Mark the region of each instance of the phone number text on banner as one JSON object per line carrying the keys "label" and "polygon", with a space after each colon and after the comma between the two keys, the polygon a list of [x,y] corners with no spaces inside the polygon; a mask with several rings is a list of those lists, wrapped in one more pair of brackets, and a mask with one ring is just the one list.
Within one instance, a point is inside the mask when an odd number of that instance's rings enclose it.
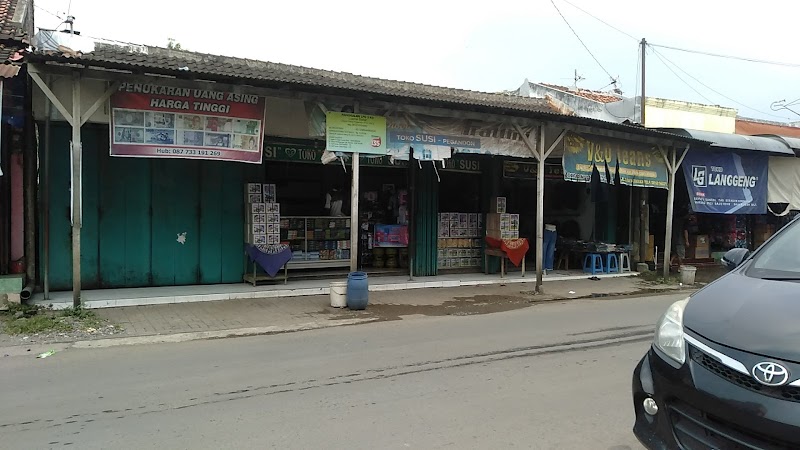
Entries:
{"label": "phone number text on banner", "polygon": [[234,161],[260,164],[262,160],[263,132],[265,101],[261,96],[209,90],[171,87],[152,84],[122,83],[119,90],[111,96],[111,156],[134,157],[161,157]]}

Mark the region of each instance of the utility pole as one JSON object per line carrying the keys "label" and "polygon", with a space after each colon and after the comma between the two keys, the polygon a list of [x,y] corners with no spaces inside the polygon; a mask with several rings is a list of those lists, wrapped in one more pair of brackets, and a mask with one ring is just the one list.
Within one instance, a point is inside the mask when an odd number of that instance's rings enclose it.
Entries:
{"label": "utility pole", "polygon": [[[639,214],[640,218],[639,241],[639,262],[646,262],[650,237],[649,234],[649,193],[648,188],[640,188]],[[643,37],[640,43],[641,61],[641,86],[640,109],[640,124],[645,127],[645,110],[646,96],[645,92],[646,72],[645,55],[646,57],[646,39]]]}
{"label": "utility pole", "polygon": [[640,124],[645,127],[645,102],[646,96],[645,92],[646,80],[646,65],[645,61],[646,53],[646,39],[643,37],[640,43],[641,61],[641,86],[640,109]]}

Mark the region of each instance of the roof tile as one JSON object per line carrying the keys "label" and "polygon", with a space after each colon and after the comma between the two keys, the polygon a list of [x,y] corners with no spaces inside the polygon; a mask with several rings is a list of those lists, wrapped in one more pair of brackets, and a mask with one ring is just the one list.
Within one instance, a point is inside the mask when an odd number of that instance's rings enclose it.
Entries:
{"label": "roof tile", "polygon": [[0,40],[11,41],[27,42],[28,38],[27,32],[21,22],[15,22],[15,15],[21,3],[25,3],[25,0],[0,0]]}
{"label": "roof tile", "polygon": [[623,99],[619,96],[602,92],[578,88],[576,91],[575,89],[557,85],[545,83],[537,83],[539,84],[554,89],[581,97],[601,103],[614,103]]}

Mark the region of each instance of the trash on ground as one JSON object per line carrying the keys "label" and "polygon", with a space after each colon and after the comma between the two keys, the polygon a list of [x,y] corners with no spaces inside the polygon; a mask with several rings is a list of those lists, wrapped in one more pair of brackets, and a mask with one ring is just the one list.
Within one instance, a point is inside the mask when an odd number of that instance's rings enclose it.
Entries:
{"label": "trash on ground", "polygon": [[49,351],[42,353],[37,356],[37,358],[42,359],[46,358],[55,354],[57,352],[54,350],[49,350]]}

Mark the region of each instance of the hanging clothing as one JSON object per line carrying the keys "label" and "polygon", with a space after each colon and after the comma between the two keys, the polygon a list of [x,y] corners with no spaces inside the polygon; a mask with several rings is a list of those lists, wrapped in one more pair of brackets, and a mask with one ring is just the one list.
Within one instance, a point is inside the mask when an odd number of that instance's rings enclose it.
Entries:
{"label": "hanging clothing", "polygon": [[336,189],[334,189],[326,194],[325,209],[329,210],[329,216],[336,217],[342,216],[343,197],[340,191]]}

